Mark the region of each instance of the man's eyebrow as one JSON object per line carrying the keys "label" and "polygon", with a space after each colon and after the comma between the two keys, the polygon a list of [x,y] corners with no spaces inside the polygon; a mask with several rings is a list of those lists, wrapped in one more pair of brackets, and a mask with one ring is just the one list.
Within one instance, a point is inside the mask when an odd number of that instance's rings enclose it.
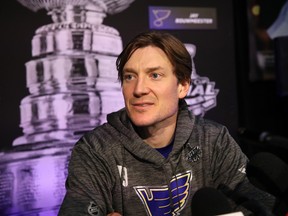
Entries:
{"label": "man's eyebrow", "polygon": [[134,72],[136,71],[131,68],[125,68],[124,67],[123,72],[131,72],[136,73]]}
{"label": "man's eyebrow", "polygon": [[155,66],[157,67],[151,67],[146,69],[147,72],[152,72],[158,70],[163,70],[163,67],[159,66]]}
{"label": "man's eyebrow", "polygon": [[[164,70],[164,68],[160,66],[156,66],[154,67],[149,67],[145,69],[145,72],[148,73],[158,70]],[[137,71],[132,68],[126,67],[128,68],[125,68],[123,69],[123,73],[137,73]]]}

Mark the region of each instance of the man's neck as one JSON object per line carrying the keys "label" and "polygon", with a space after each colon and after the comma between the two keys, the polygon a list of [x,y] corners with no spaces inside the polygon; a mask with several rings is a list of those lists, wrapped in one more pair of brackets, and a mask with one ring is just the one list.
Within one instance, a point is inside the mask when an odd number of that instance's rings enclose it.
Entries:
{"label": "man's neck", "polygon": [[139,135],[143,140],[143,141],[149,145],[154,148],[161,148],[167,146],[173,140],[176,126],[176,120],[175,120],[164,126],[162,125],[163,126],[156,125],[158,126],[140,127],[136,128],[136,130]]}

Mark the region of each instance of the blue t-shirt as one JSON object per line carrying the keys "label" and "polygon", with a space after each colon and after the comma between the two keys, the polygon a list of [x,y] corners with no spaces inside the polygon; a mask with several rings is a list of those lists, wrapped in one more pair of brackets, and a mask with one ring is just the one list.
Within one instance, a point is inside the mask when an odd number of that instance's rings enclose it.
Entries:
{"label": "blue t-shirt", "polygon": [[166,158],[167,158],[172,150],[174,141],[174,139],[170,144],[164,147],[160,148],[156,148],[156,150],[160,153]]}

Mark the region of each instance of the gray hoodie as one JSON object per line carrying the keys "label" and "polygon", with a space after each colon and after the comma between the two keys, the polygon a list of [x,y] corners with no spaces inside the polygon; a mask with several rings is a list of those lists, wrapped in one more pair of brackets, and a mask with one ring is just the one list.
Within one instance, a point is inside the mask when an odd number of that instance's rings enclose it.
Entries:
{"label": "gray hoodie", "polygon": [[67,192],[58,215],[106,215],[114,211],[118,212],[125,216],[165,215],[191,215],[192,197],[197,190],[204,187],[218,188],[222,184],[233,190],[239,184],[246,181],[245,169],[247,158],[224,126],[200,117],[193,116],[184,102],[180,106],[172,151],[166,159],[156,150],[144,143],[135,131],[124,109],[107,115],[107,122],[86,134],[78,141],[73,149],[69,165],[69,172],[66,184]]}

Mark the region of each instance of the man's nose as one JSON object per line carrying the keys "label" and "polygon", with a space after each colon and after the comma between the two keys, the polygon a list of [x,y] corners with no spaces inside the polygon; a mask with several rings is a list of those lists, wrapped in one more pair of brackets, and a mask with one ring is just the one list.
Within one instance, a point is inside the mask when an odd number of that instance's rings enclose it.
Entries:
{"label": "man's nose", "polygon": [[144,95],[149,93],[149,89],[148,82],[144,77],[138,77],[134,90],[134,95],[139,97],[140,96]]}

